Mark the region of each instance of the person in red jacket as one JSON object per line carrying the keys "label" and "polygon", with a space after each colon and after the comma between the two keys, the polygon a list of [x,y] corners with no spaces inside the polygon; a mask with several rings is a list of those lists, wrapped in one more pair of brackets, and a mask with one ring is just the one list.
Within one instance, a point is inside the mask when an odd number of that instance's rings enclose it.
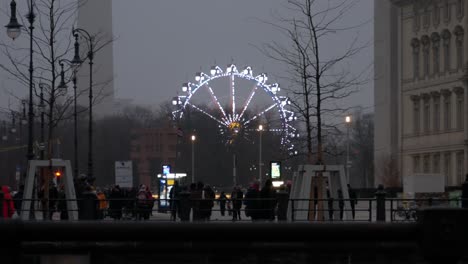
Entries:
{"label": "person in red jacket", "polygon": [[3,194],[2,208],[1,215],[4,218],[11,218],[15,212],[14,203],[8,186],[4,185],[1,190],[2,190]]}

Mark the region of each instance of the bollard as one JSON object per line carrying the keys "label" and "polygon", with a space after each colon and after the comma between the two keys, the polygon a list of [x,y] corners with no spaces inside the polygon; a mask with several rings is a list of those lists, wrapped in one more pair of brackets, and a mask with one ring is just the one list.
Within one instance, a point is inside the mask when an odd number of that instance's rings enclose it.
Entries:
{"label": "bollard", "polygon": [[382,184],[380,184],[375,195],[376,197],[376,207],[377,205],[376,212],[376,220],[379,221],[386,221],[386,208],[385,203],[386,193]]}
{"label": "bollard", "polygon": [[190,192],[182,191],[179,195],[179,217],[183,222],[190,221],[190,210],[191,206],[190,197]]}
{"label": "bollard", "polygon": [[286,221],[287,219],[287,212],[289,199],[289,195],[288,192],[284,191],[279,191],[277,194],[277,200],[278,208],[277,217],[278,221]]}
{"label": "bollard", "polygon": [[466,174],[466,177],[464,183],[462,185],[462,208],[468,208],[468,174]]}

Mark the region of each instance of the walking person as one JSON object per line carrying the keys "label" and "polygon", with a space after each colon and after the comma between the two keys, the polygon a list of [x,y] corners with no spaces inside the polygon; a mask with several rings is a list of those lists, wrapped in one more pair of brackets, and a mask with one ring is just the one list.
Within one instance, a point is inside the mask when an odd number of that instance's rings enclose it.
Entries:
{"label": "walking person", "polygon": [[61,184],[58,191],[58,197],[57,210],[59,211],[60,215],[60,220],[68,220],[68,216],[67,203],[65,191],[64,186],[65,185]]}
{"label": "walking person", "polygon": [[137,201],[138,219],[149,220],[150,215],[152,211],[153,203],[152,195],[149,189],[146,185],[141,185],[140,189],[137,195]]}
{"label": "walking person", "polygon": [[350,184],[347,184],[349,196],[350,198],[350,203],[352,214],[353,221],[355,218],[355,206],[357,203],[357,195],[354,189],[352,188],[351,188]]}
{"label": "walking person", "polygon": [[82,219],[80,220],[95,220],[97,219],[98,211],[98,198],[95,191],[94,191],[92,186],[91,185],[87,185],[82,195],[83,209]]}
{"label": "walking person", "polygon": [[192,221],[197,221],[201,220],[202,216],[201,209],[201,203],[203,187],[203,183],[201,182],[197,182],[199,183],[192,183],[190,187],[191,191],[190,192],[190,198],[192,210]]}
{"label": "walking person", "polygon": [[18,215],[18,217],[21,213],[22,207],[21,209],[22,203],[24,192],[24,185],[22,185],[19,187],[19,191],[13,196],[14,204],[15,209]]}
{"label": "walking person", "polygon": [[275,215],[276,199],[275,190],[273,189],[273,185],[271,179],[267,179],[264,186],[260,191],[261,205],[262,203],[260,214],[260,219],[271,221],[275,220]]}
{"label": "walking person", "polygon": [[209,185],[205,185],[203,188],[202,193],[202,199],[200,203],[201,219],[205,221],[209,221],[212,213],[212,209],[214,205],[215,194],[214,192]]}
{"label": "walking person", "polygon": [[101,220],[105,218],[105,212],[107,208],[108,204],[106,197],[104,193],[101,189],[98,188],[97,191],[97,197],[99,202],[98,211],[98,215],[97,219],[99,219]]}
{"label": "walking person", "polygon": [[240,212],[242,207],[243,193],[240,188],[241,187],[235,186],[231,195],[232,204],[233,208],[233,221],[241,220],[241,216]]}
{"label": "walking person", "polygon": [[170,191],[169,195],[170,201],[171,215],[171,219],[174,221],[176,221],[177,214],[180,206],[180,195],[181,189],[179,185],[178,181],[175,181],[173,186]]}
{"label": "walking person", "polygon": [[[109,198],[109,213],[108,211],[109,216],[115,220],[120,220],[122,217],[123,198],[123,194],[121,190],[119,185],[115,185],[112,189]],[[133,204],[133,202],[135,198],[133,196],[131,199]]]}
{"label": "walking person", "polygon": [[[334,204],[333,206],[334,201],[333,196],[332,198],[331,193],[328,186],[327,185],[326,189],[326,193],[327,197],[328,205],[329,221],[333,221],[334,215]],[[326,184],[328,185],[328,183]]]}
{"label": "walking person", "polygon": [[0,198],[1,204],[1,213],[0,218],[6,218],[4,219],[12,218],[12,215],[13,217],[15,211],[14,204],[10,191],[9,187],[5,185],[1,188]]}
{"label": "walking person", "polygon": [[344,212],[344,203],[345,205],[344,200],[343,193],[341,189],[338,189],[338,196],[339,204],[340,216],[340,220],[343,220]]}
{"label": "walking person", "polygon": [[260,212],[261,207],[260,194],[259,188],[260,186],[259,182],[255,182],[250,185],[250,186],[246,193],[244,200],[245,210],[245,214],[247,217],[251,217],[252,221],[256,221],[260,218],[261,210]]}
{"label": "walking person", "polygon": [[219,198],[218,199],[218,204],[219,202],[221,216],[225,216],[226,207],[227,197],[224,191],[222,191]]}

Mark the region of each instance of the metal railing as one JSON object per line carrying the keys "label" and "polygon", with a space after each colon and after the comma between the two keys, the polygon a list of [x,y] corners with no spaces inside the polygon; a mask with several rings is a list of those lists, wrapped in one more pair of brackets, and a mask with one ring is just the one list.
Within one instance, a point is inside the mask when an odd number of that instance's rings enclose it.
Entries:
{"label": "metal railing", "polygon": [[[246,199],[235,201],[225,201],[206,199],[179,199],[175,200],[155,199],[145,201],[124,198],[118,199],[93,200],[91,204],[83,199],[76,199],[78,206],[79,217],[83,220],[121,220],[178,221],[236,221],[240,222],[255,221],[322,222],[340,221],[367,222],[382,221],[378,216],[378,210],[382,212],[384,221],[399,222],[413,222],[418,220],[418,212],[422,209],[434,207],[461,208],[462,199],[385,199],[383,205],[378,203],[376,198],[360,199]],[[33,210],[30,214],[30,220],[67,220],[67,213],[71,211],[66,206],[67,199],[51,199],[47,201],[38,199],[31,199],[33,206]],[[46,203],[50,204],[48,216],[44,217]],[[20,207],[16,207],[14,217],[22,213]],[[159,207],[162,201],[168,207]],[[13,204],[24,201],[12,200]]]}

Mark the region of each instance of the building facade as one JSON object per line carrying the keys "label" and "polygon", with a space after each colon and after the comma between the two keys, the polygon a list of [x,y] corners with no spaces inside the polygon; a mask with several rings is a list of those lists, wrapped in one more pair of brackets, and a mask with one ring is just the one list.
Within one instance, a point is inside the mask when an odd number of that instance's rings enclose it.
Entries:
{"label": "building facade", "polygon": [[416,174],[442,174],[445,179],[445,186],[458,186],[464,181],[467,164],[468,120],[466,104],[468,94],[466,90],[467,84],[466,80],[467,54],[466,36],[468,4],[463,0],[375,0],[375,85],[376,125],[375,138],[376,183],[387,183],[393,176],[397,176],[400,185],[403,178]]}
{"label": "building facade", "polygon": [[[78,15],[78,27],[87,30],[92,36],[96,36],[95,43],[99,49],[95,54],[93,69],[93,82],[94,112],[97,117],[114,114],[114,78],[113,55],[113,41],[112,0],[95,0],[93,1],[85,1],[79,6]],[[87,60],[79,70],[78,75],[78,87],[79,91],[78,104],[88,107],[89,103],[88,93],[89,87],[89,68]],[[88,47],[85,42],[81,42],[81,51],[86,52]]]}
{"label": "building facade", "polygon": [[136,164],[138,176],[138,183],[147,185],[148,186],[155,186],[154,180],[156,179],[157,174],[162,172],[161,166],[167,164],[175,168],[177,141],[178,140],[175,128],[169,126],[164,128],[150,128],[136,129],[132,131],[131,148],[130,159]]}

